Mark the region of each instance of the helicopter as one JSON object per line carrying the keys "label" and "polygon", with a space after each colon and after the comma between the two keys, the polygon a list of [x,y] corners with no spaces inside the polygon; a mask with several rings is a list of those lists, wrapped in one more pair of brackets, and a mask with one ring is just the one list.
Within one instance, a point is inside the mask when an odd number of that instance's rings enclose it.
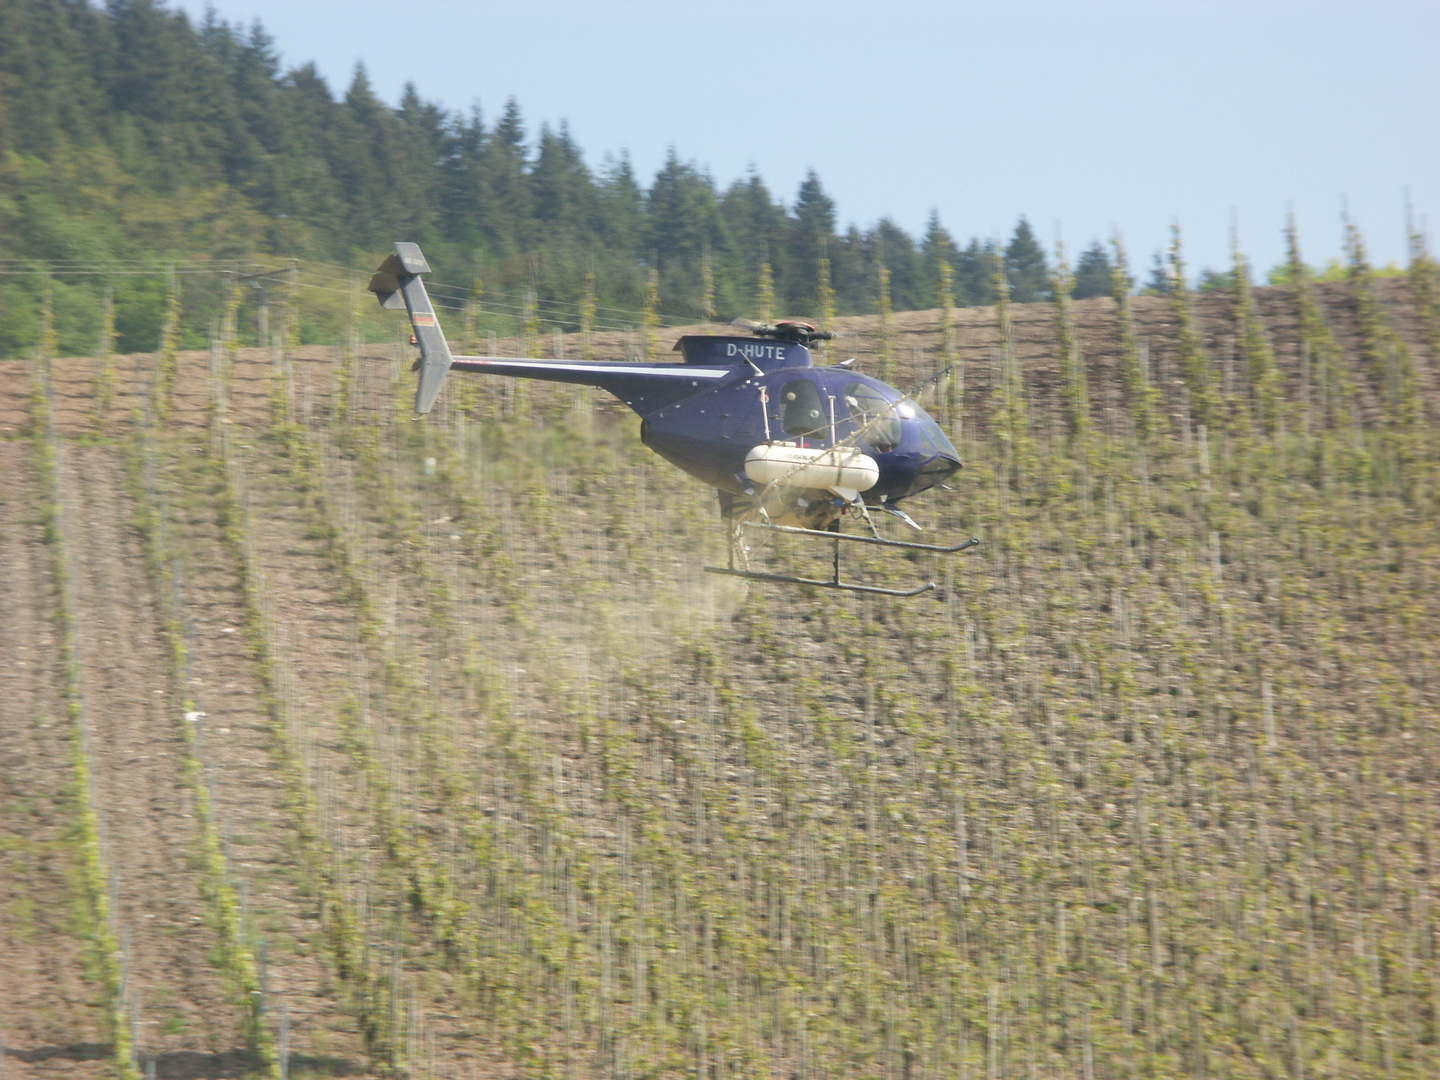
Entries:
{"label": "helicopter", "polygon": [[[874,524],[875,513],[887,514],[918,531],[922,528],[897,504],[941,484],[963,466],[958,453],[940,427],[911,396],[849,367],[854,359],[835,366],[816,366],[809,346],[835,336],[801,321],[731,323],[751,335],[685,335],[675,345],[680,362],[577,361],[452,355],[421,277],[432,271],[416,243],[398,242],[368,283],[383,308],[407,310],[419,356],[413,368],[419,372],[414,409],[417,418],[430,413],[450,370],[595,386],[611,393],[641,417],[640,439],[653,452],[716,490],[729,541],[728,566],[703,569],[756,582],[805,586],[909,598],[936,588],[932,581],[911,589],[889,589],[841,579],[841,541],[947,555],[977,547],[978,537],[950,546],[882,538]],[[761,530],[833,544],[833,571],[829,580],[761,572],[749,566],[747,530]],[[868,532],[841,532],[840,523],[848,515],[864,522]]]}

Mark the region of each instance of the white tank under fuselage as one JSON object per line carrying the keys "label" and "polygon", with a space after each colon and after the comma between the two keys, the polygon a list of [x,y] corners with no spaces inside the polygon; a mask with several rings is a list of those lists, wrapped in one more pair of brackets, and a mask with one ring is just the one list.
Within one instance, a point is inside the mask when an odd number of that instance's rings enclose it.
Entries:
{"label": "white tank under fuselage", "polygon": [[755,446],[747,454],[744,467],[748,477],[757,483],[765,484],[776,483],[783,487],[826,490],[852,501],[862,492],[874,486],[879,478],[879,467],[876,461],[855,447],[812,448],[788,442],[774,442]]}

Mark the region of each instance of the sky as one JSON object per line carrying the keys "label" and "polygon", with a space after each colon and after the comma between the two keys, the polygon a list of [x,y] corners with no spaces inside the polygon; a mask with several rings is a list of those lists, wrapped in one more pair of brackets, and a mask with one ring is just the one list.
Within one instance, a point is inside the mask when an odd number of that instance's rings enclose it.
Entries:
{"label": "sky", "polygon": [[1232,221],[1245,252],[1261,273],[1283,260],[1285,215],[1294,209],[1306,261],[1319,265],[1342,254],[1342,205],[1360,225],[1375,263],[1406,262],[1405,198],[1432,234],[1440,227],[1440,3],[1435,0],[1013,0],[980,4],[961,0],[771,0],[764,2],[548,0],[170,0],[200,19],[208,6],[229,23],[263,23],[287,68],[313,61],[339,97],[362,61],[376,93],[393,105],[410,82],[424,99],[494,120],[513,95],[531,131],[566,122],[592,168],[625,153],[647,185],[670,149],[708,169],[722,187],[754,170],[787,205],[811,168],[836,202],[842,227],[892,218],[918,239],[933,211],[956,238],[1007,237],[1024,214],[1049,248],[1062,238],[1070,255],[1119,228],[1140,277],[1179,223],[1189,269],[1229,267]]}

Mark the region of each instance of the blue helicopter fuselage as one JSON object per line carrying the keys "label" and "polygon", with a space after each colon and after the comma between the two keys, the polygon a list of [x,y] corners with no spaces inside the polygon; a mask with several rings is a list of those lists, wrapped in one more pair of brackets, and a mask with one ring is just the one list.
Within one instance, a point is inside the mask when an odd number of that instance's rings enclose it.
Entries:
{"label": "blue helicopter fuselage", "polygon": [[746,456],[757,446],[776,443],[823,450],[839,443],[854,446],[874,460],[880,476],[863,495],[866,503],[892,502],[936,486],[962,466],[957,451],[937,424],[920,406],[881,381],[843,367],[817,367],[808,346],[790,341],[722,336],[686,336],[676,344],[684,363],[631,363],[540,361],[454,357],[453,369],[598,386],[611,392],[642,418],[641,437],[645,445],[692,476],[734,496],[753,496],[756,484],[746,473]]}
{"label": "blue helicopter fuselage", "polygon": [[[797,585],[892,597],[914,597],[937,588],[933,581],[909,589],[841,580],[841,541],[951,555],[977,546],[978,537],[951,546],[881,538],[865,506],[875,506],[920,529],[894,502],[939,484],[962,465],[944,431],[912,400],[882,382],[840,366],[817,368],[807,344],[834,336],[805,322],[748,323],[756,337],[685,336],[674,347],[684,355],[681,363],[629,363],[453,356],[421,277],[431,271],[417,244],[399,241],[368,283],[383,308],[407,309],[417,351],[416,416],[432,411],[451,368],[470,372],[594,386],[608,390],[641,416],[642,442],[682,470],[716,488],[729,539],[729,564],[704,570],[757,582]],[[827,580],[750,569],[747,530],[764,529],[833,541],[832,576]],[[857,509],[870,527],[870,536],[841,531],[841,517]]]}

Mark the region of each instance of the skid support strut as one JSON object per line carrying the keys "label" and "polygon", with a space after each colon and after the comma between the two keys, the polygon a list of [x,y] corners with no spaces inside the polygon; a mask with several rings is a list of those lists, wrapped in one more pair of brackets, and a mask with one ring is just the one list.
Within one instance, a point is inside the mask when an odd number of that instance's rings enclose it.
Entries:
{"label": "skid support strut", "polygon": [[[764,522],[743,521],[731,526],[731,558],[728,567],[704,567],[706,572],[767,583],[802,585],[845,591],[906,598],[915,596],[936,589],[935,582],[929,582],[910,590],[884,588],[843,582],[840,575],[840,541],[847,541],[889,547],[949,554],[962,552],[979,545],[980,541],[975,537],[954,546],[924,544],[904,541],[887,540],[879,537],[838,532],[838,521],[828,530],[807,529]],[[744,557],[743,528],[761,529],[798,536],[831,540],[834,546],[832,579],[828,580],[804,578],[788,575],[766,573],[750,570]],[[735,567],[735,557],[737,545],[741,551],[743,570]]]}

